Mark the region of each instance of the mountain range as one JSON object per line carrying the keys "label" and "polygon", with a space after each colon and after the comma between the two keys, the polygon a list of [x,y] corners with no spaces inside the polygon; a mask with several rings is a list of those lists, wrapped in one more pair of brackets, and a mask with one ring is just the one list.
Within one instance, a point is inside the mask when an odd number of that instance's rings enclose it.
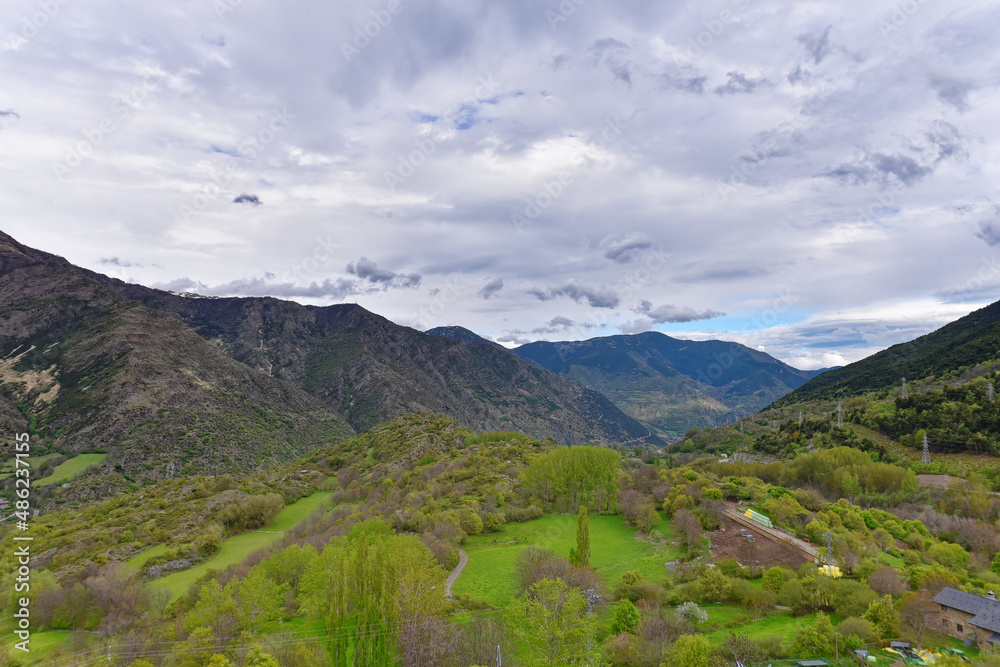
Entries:
{"label": "mountain range", "polygon": [[[764,353],[733,342],[679,340],[658,332],[610,336],[570,342],[532,342],[516,348],[512,351],[526,361],[602,393],[626,413],[645,424],[666,439],[675,441],[691,428],[717,426],[758,411],[827,369],[802,372]],[[496,345],[465,328],[452,326],[433,329],[427,332],[465,341]]]}
{"label": "mountain range", "polygon": [[286,460],[412,411],[437,411],[479,430],[518,430],[538,438],[552,436],[561,443],[662,445],[646,426],[625,414],[603,395],[522,360],[498,346],[469,345],[397,325],[356,305],[313,307],[271,298],[203,298],[179,295],[124,282],[77,267],[59,257],[26,247],[0,232],[0,416],[5,436],[27,428],[44,447],[66,452],[109,451],[106,470],[131,478],[163,478],[171,469],[188,474],[251,469],[272,460]]}

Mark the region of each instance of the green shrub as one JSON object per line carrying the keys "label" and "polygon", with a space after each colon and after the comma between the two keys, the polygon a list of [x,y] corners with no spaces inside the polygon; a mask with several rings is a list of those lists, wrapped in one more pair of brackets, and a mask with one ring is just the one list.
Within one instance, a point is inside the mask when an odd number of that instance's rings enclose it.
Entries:
{"label": "green shrub", "polygon": [[251,496],[234,504],[222,508],[216,515],[217,520],[227,529],[231,531],[250,530],[262,527],[281,510],[284,505],[284,500],[281,495],[273,493]]}

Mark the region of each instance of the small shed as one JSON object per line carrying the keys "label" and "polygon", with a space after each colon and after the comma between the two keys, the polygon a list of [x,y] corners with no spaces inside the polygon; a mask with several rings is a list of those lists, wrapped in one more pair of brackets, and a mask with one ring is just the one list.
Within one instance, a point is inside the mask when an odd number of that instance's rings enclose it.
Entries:
{"label": "small shed", "polygon": [[814,659],[810,660],[796,660],[796,667],[829,667],[829,663],[827,661],[820,659]]}

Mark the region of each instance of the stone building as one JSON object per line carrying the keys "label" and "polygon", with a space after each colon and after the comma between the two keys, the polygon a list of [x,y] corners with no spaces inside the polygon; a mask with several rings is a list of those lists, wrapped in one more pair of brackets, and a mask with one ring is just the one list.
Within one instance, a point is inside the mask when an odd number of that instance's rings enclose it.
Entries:
{"label": "stone building", "polygon": [[1000,644],[1000,602],[992,591],[984,597],[945,587],[935,596],[934,601],[938,606],[936,620],[928,619],[930,626],[943,633],[959,639],[966,640],[980,648],[984,648],[991,644]]}

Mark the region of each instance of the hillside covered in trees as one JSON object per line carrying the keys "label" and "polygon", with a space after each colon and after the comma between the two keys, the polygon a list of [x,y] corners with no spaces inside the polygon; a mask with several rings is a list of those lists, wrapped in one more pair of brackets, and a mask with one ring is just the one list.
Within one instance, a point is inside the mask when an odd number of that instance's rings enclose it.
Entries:
{"label": "hillside covered in trees", "polygon": [[[885,658],[884,642],[901,638],[935,648],[961,646],[935,624],[929,599],[946,586],[982,595],[1000,585],[997,476],[974,471],[945,489],[922,486],[915,467],[854,430],[858,424],[818,415],[743,428],[749,451],[781,450],[771,461],[739,462],[693,453],[563,446],[511,432],[477,434],[443,415],[408,414],[264,475],[198,477],[152,483],[133,493],[44,513],[35,519],[34,538],[47,549],[36,565],[36,630],[51,643],[43,657],[69,663],[74,655],[100,655],[117,665],[491,665],[499,645],[505,665],[584,664],[702,666],[822,657],[865,646]],[[770,518],[777,531],[818,546],[815,558],[758,530],[755,542],[746,541],[729,512],[751,508]],[[15,560],[11,539],[2,539],[0,557],[9,572]],[[830,577],[818,568],[829,556],[844,576]],[[690,443],[707,443],[720,432],[691,433]]]}

